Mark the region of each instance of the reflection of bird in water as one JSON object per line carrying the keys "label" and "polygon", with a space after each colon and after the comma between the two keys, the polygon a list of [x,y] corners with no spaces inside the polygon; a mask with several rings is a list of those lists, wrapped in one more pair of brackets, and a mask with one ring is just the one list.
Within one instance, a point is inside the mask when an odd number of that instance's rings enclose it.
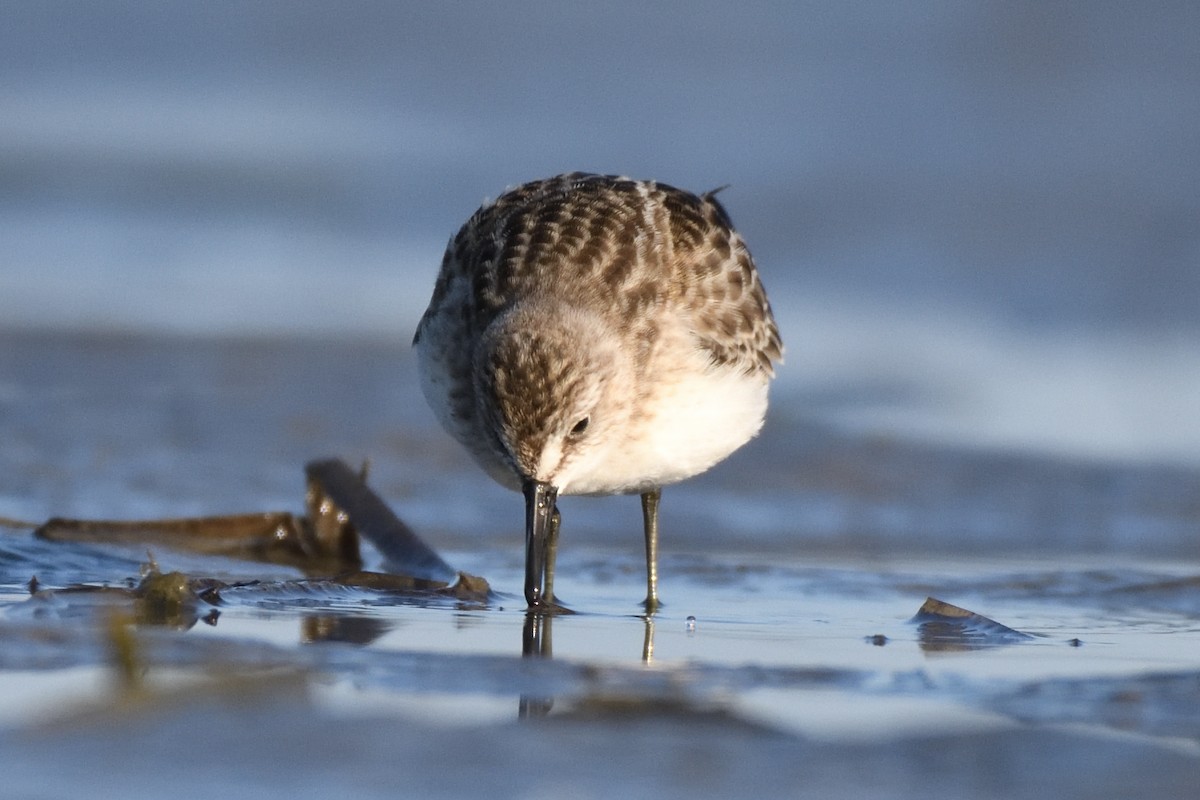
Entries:
{"label": "reflection of bird in water", "polygon": [[[522,632],[522,658],[553,658],[552,633],[553,615],[534,611],[526,614]],[[550,696],[522,694],[519,701],[518,718],[542,717],[549,714],[554,704],[554,698]]]}
{"label": "reflection of bird in water", "polygon": [[302,621],[301,641],[307,644],[319,642],[340,642],[359,645],[366,645],[372,643],[389,631],[392,625],[383,620],[372,617],[343,614],[317,614],[305,616]]}
{"label": "reflection of bird in water", "polygon": [[522,185],[478,210],[449,243],[431,301],[415,336],[424,394],[443,425],[501,483],[524,493],[526,501],[526,599],[533,608],[551,604],[559,518],[556,503],[558,494],[641,494],[647,557],[647,609],[657,607],[658,506],[661,487],[706,471],[754,436],[761,426],[767,405],[768,385],[783,351],[780,337],[751,255],[712,193],[698,196],[655,182],[576,173]]}

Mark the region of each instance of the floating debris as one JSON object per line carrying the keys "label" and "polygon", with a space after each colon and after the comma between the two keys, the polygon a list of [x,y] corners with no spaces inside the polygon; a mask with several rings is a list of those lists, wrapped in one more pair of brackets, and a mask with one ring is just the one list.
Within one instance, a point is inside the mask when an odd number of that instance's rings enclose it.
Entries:
{"label": "floating debris", "polygon": [[305,519],[283,512],[263,513],[136,521],[86,520],[53,517],[34,531],[36,536],[50,541],[125,544],[150,544],[208,555],[217,555],[301,567],[328,568],[328,554],[319,547]]}
{"label": "floating debris", "polygon": [[[35,536],[52,541],[151,545],[297,567],[310,576],[345,586],[382,592],[434,594],[485,603],[492,593],[486,579],[455,570],[421,539],[365,483],[365,471],[356,472],[340,459],[324,459],[306,464],[305,516],[277,512],[137,521],[102,521],[53,518],[35,529]],[[146,577],[135,592],[142,606],[138,621],[193,622],[197,602],[220,603],[220,590],[231,585],[191,578],[181,573],[160,573],[151,555]],[[360,537],[366,538],[386,559],[387,572],[364,571],[360,551]],[[36,577],[30,581],[31,593],[37,593]]]}
{"label": "floating debris", "polygon": [[137,603],[137,617],[139,622],[173,625],[188,619],[192,625],[199,614],[195,613],[202,602],[192,587],[191,582],[186,574],[176,571],[165,573],[154,571],[144,577],[134,593]]}
{"label": "floating debris", "polygon": [[365,482],[363,475],[355,472],[341,459],[329,459],[309,463],[305,469],[308,480],[307,504],[310,524],[317,540],[328,541],[333,548],[347,548],[347,540],[354,540],[353,555],[358,560],[357,536],[366,537],[387,560],[389,567],[400,574],[436,581],[451,582],[457,573],[409,528]]}
{"label": "floating debris", "polygon": [[948,652],[979,649],[986,647],[1012,644],[1031,640],[1035,637],[1003,625],[979,614],[929,596],[910,622],[917,623],[921,649],[930,652]]}

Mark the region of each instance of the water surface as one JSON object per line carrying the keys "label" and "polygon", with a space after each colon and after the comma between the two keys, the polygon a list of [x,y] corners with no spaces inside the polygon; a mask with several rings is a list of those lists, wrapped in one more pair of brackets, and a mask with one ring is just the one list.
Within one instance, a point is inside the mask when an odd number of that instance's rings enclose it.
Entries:
{"label": "water surface", "polygon": [[[487,577],[497,592],[485,603],[371,591],[313,579],[291,568],[133,545],[47,542],[14,525],[0,537],[0,739],[0,762],[10,796],[70,796],[112,788],[150,797],[176,784],[273,796],[316,796],[335,784],[363,796],[394,796],[401,786],[450,797],[485,782],[499,796],[722,795],[742,791],[821,797],[918,797],[952,785],[960,797],[1039,797],[1050,785],[1066,797],[1123,797],[1133,787],[1168,796],[1193,785],[1200,768],[1200,728],[1192,711],[1200,697],[1200,569],[1194,549],[1199,476],[1186,468],[1078,462],[855,437],[816,425],[778,422],[730,463],[665,495],[661,612],[648,622],[638,611],[644,583],[636,500],[567,498],[557,591],[576,614],[532,620],[521,602],[521,500],[489,483],[432,424],[406,374],[411,368],[405,349],[372,344],[4,334],[0,513],[36,522],[52,515],[122,518],[302,509],[303,462],[328,455],[371,460],[372,485],[456,568]],[[158,570],[223,581],[219,600],[150,619],[128,596],[152,558]],[[927,595],[963,606],[1023,635],[988,628],[951,632],[912,621]],[[137,692],[123,686],[112,619],[131,614]]]}

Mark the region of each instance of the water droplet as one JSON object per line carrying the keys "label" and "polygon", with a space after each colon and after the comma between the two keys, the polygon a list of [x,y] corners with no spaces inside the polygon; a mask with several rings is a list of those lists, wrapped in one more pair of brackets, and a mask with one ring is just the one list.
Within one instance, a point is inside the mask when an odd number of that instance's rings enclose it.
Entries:
{"label": "water droplet", "polygon": [[689,615],[686,619],[686,631],[689,633],[694,633],[696,628],[696,617],[693,615]]}

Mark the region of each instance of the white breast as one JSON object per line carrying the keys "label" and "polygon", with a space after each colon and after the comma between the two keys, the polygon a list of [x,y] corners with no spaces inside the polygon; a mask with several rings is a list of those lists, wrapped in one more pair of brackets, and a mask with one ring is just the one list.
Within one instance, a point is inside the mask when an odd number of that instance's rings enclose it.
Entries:
{"label": "white breast", "polygon": [[597,452],[596,459],[568,467],[569,474],[562,476],[562,492],[572,494],[610,494],[636,492],[681,481],[709,469],[755,436],[762,426],[768,402],[768,380],[764,375],[750,375],[724,368],[711,368],[702,354],[696,353],[694,362],[663,375],[646,401],[643,416],[612,446]]}

